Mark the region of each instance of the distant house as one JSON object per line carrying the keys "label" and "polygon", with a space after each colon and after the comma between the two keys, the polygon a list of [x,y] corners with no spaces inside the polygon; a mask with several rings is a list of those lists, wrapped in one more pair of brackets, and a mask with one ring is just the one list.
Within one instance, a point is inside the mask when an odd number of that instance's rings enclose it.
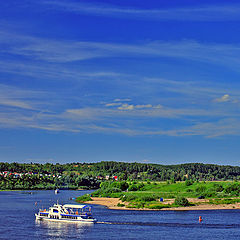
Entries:
{"label": "distant house", "polygon": [[117,176],[113,176],[113,180],[117,181],[118,179],[118,177]]}
{"label": "distant house", "polygon": [[109,180],[109,175],[106,175],[105,178],[107,180]]}

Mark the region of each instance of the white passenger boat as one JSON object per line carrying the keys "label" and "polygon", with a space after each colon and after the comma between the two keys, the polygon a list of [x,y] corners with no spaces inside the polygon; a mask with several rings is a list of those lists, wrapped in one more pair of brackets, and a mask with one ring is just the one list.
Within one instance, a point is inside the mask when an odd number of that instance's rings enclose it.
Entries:
{"label": "white passenger boat", "polygon": [[55,194],[58,194],[59,193],[59,189],[56,189],[55,192]]}
{"label": "white passenger boat", "polygon": [[76,222],[93,223],[97,221],[97,220],[93,218],[91,211],[91,207],[90,207],[86,205],[81,205],[67,204],[63,205],[56,203],[58,204],[54,204],[54,206],[49,208],[48,210],[44,209],[39,209],[39,211],[36,215],[35,213],[36,219],[37,220],[60,221],[63,222]]}

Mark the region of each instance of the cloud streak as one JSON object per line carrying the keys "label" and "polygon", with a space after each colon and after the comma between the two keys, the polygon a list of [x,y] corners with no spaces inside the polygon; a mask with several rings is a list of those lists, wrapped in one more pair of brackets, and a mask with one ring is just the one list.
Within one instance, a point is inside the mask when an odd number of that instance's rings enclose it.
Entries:
{"label": "cloud streak", "polygon": [[[30,90],[26,90],[6,85],[0,85],[0,128],[28,128],[59,132],[61,131],[72,132],[86,132],[90,133],[99,132],[111,134],[118,133],[130,135],[160,135],[177,136],[200,135],[209,137],[213,137],[225,135],[237,135],[240,131],[238,130],[240,115],[237,102],[232,100],[240,96],[239,91],[235,88],[228,90],[228,94],[224,93],[227,90],[222,86],[215,85],[209,88],[204,87],[203,83],[191,82],[179,82],[163,79],[150,79],[142,80],[152,84],[154,89],[161,88],[163,92],[170,91],[181,94],[178,99],[175,95],[173,104],[169,99],[163,99],[157,102],[154,96],[154,101],[143,102],[142,96],[133,100],[131,94],[124,98],[120,96],[109,102],[103,101],[99,103],[89,104],[81,99],[81,106],[75,107],[70,107],[73,100],[77,104],[76,100],[74,96],[68,96],[67,92],[61,93],[57,92],[53,94],[45,92]],[[183,101],[189,94],[197,100],[202,100],[201,104],[191,104],[187,101]],[[163,124],[167,120],[176,122],[175,126]],[[49,104],[49,95],[51,95],[52,99]],[[233,122],[233,127],[227,125]],[[228,107],[224,104],[219,104],[224,102],[227,103]],[[160,102],[165,100],[164,104]]]}
{"label": "cloud streak", "polygon": [[17,108],[25,110],[36,110],[40,108],[41,102],[42,97],[44,97],[45,93],[40,91],[24,90],[20,89],[19,88],[3,84],[0,84],[0,106],[2,107],[6,107]]}
{"label": "cloud streak", "polygon": [[[26,112],[20,111],[17,112],[10,109],[1,112],[0,117],[0,126],[3,128],[32,128],[50,131],[83,132],[93,132],[116,133],[131,135],[162,135],[175,136],[198,135],[213,137],[224,135],[237,135],[240,133],[239,120],[240,114],[234,116],[231,112],[225,111],[219,111],[212,109],[207,110],[201,109],[193,109],[155,108],[137,108],[132,105],[125,106],[123,103],[123,109],[93,108],[68,109],[63,112],[55,113],[24,111]],[[173,120],[177,118],[182,119],[186,118],[187,127],[181,127],[181,124],[169,129],[162,129],[161,124],[162,119],[166,119]],[[152,127],[152,122],[156,118],[159,122],[159,126]],[[200,121],[198,117],[207,117],[208,121]],[[140,123],[144,121],[144,128]],[[195,118],[199,120],[192,121]]]}
{"label": "cloud streak", "polygon": [[86,15],[105,16],[115,18],[129,18],[150,20],[161,21],[167,21],[171,20],[178,21],[218,21],[227,20],[231,21],[240,19],[240,4],[211,5],[207,5],[190,7],[160,8],[145,9],[129,7],[120,7],[116,5],[99,4],[91,4],[82,2],[68,1],[64,1],[48,0],[46,1],[42,1],[42,3],[49,6],[53,6],[57,9],[67,12],[72,12],[76,14]]}
{"label": "cloud streak", "polygon": [[104,105],[107,107],[116,107],[117,105],[117,109],[122,110],[126,110],[143,109],[148,109],[161,108],[163,107],[159,104],[155,106],[154,106],[151,104],[137,104],[137,105],[125,103],[118,102],[116,103],[109,103]]}
{"label": "cloud streak", "polygon": [[98,58],[121,57],[129,58],[134,57],[167,57],[198,61],[221,65],[237,70],[240,63],[239,57],[240,53],[240,44],[205,44],[198,42],[189,40],[174,42],[168,42],[154,41],[143,44],[129,44],[94,42],[72,41],[47,39],[20,35],[6,32],[2,30],[1,32],[0,43],[4,45],[0,52],[3,54],[13,54],[19,57],[23,57],[32,61],[39,61],[59,64]]}
{"label": "cloud streak", "polygon": [[214,101],[219,103],[224,102],[229,102],[230,100],[230,96],[227,94],[223,95],[222,97],[218,98],[217,97]]}

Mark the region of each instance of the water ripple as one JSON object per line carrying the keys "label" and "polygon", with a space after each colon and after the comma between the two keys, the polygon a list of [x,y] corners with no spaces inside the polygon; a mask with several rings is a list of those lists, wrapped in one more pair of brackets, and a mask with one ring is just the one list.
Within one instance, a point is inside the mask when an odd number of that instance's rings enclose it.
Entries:
{"label": "water ripple", "polygon": [[180,228],[178,227],[187,228],[220,228],[222,229],[227,228],[225,229],[232,228],[240,228],[240,224],[213,224],[195,223],[166,223],[148,222],[110,222],[106,221],[104,222],[97,222],[97,224],[104,224],[123,225],[129,225],[148,226],[154,226],[171,227],[175,227]]}

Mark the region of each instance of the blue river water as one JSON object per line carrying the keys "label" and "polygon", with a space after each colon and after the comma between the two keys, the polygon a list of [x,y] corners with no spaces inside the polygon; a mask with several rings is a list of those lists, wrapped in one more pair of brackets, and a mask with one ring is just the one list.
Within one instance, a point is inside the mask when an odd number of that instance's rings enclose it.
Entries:
{"label": "blue river water", "polygon": [[[221,240],[225,239],[230,240],[240,239],[240,210],[223,210],[189,211],[142,211],[120,210],[111,210],[102,206],[92,205],[94,217],[99,221],[94,224],[64,223],[41,221],[35,221],[35,213],[42,207],[47,208],[57,202],[65,204],[68,203],[76,203],[70,199],[84,194],[90,191],[77,191],[65,190],[56,195],[50,190],[48,191],[4,191],[0,192],[0,239],[16,239],[20,240],[31,239],[96,239],[100,240],[113,239],[171,239],[183,240],[188,239],[214,239]],[[202,216],[204,222],[198,223],[198,217]]]}

